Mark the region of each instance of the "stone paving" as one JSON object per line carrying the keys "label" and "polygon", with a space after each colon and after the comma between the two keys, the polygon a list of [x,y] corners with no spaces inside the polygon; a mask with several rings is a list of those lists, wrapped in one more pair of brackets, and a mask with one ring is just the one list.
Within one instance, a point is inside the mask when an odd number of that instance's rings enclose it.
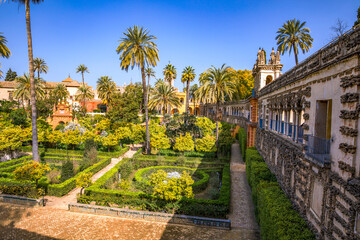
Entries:
{"label": "stone paving", "polygon": [[254,209],[253,203],[251,197],[251,191],[250,187],[247,182],[246,173],[246,166],[242,158],[240,151],[240,147],[238,143],[232,144],[230,168],[231,176],[231,198],[230,213],[229,218],[231,221],[232,231],[238,231],[243,234],[246,234],[246,238],[242,239],[259,239],[259,228],[255,218]]}
{"label": "stone paving", "polygon": [[[158,222],[152,222],[114,217],[72,212],[66,210],[68,202],[75,201],[79,189],[74,190],[64,197],[60,198],[51,198],[46,207],[31,208],[19,205],[4,203],[0,203],[0,239],[97,239],[152,240],[156,239],[163,240],[207,239],[212,240],[252,240],[259,239],[257,234],[258,230],[254,215],[250,194],[250,190],[245,177],[245,168],[240,153],[238,144],[232,145],[231,172],[231,181],[232,185],[231,196],[231,209],[230,218],[232,222],[233,229],[230,231],[204,227],[177,225]],[[99,178],[121,159],[114,159],[111,164],[93,176],[93,181]],[[125,156],[130,158],[136,151],[128,151]]]}

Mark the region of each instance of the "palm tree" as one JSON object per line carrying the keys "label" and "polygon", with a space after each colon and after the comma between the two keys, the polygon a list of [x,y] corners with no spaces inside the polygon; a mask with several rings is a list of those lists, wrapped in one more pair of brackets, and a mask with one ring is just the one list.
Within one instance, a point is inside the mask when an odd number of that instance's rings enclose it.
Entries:
{"label": "palm tree", "polygon": [[[4,33],[0,32],[0,56],[4,58],[10,58],[8,57],[12,54],[11,53],[7,46],[6,47],[7,42],[6,38],[2,35]],[[0,77],[1,79],[3,73],[1,70],[0,73]],[[1,68],[1,63],[0,66]]]}
{"label": "palm tree", "polygon": [[[175,67],[169,62],[165,67],[163,71],[164,76],[164,80],[168,82],[171,87],[172,85],[173,80],[175,80],[177,76],[177,72]],[[168,114],[171,114],[171,107],[169,104],[168,112],[169,110]]]}
{"label": "palm tree", "polygon": [[148,30],[138,26],[133,26],[132,28],[128,28],[126,32],[124,33],[125,37],[121,38],[120,41],[121,42],[117,48],[117,53],[120,54],[120,65],[121,69],[128,71],[130,64],[132,69],[133,69],[135,65],[140,68],[141,72],[142,79],[143,85],[143,93],[145,110],[146,132],[146,150],[147,154],[150,154],[150,142],[148,116],[148,100],[146,90],[145,70],[145,66],[155,67],[157,65],[157,61],[159,61],[157,45],[153,41],[157,37],[150,35]]}
{"label": "palm tree", "polygon": [[[85,85],[84,78],[84,74],[85,72],[89,73],[89,71],[87,67],[83,64],[81,64],[77,67],[76,72],[77,73],[81,72],[82,76],[82,83],[84,87]],[[84,97],[83,102],[83,110],[86,114],[86,100]]]}
{"label": "palm tree", "polygon": [[196,93],[198,90],[198,86],[199,85],[195,84],[192,86],[191,87],[189,91],[189,97],[193,99],[194,107],[194,115],[196,115],[195,113],[196,103],[197,97]]}
{"label": "palm tree", "polygon": [[109,77],[107,76],[103,76],[99,78],[97,82],[97,89],[99,97],[101,98],[103,102],[106,106],[107,111],[109,106],[109,105],[111,102],[112,95],[116,90],[116,86],[115,82]]}
{"label": "palm tree", "polygon": [[27,38],[28,46],[28,55],[29,67],[30,89],[30,94],[31,96],[30,101],[31,105],[32,123],[32,144],[33,160],[39,162],[40,160],[38,145],[37,124],[37,119],[36,96],[36,84],[34,76],[33,54],[32,43],[31,23],[30,14],[30,2],[35,4],[39,4],[45,0],[11,0],[11,1],[20,3],[25,5],[26,19]]}
{"label": "palm tree", "polygon": [[147,67],[145,70],[145,73],[148,78],[147,91],[147,97],[149,100],[149,93],[150,85],[149,80],[150,82],[150,77],[155,77],[155,72],[151,67]]}
{"label": "palm tree", "polygon": [[186,81],[186,99],[185,112],[188,113],[189,113],[189,83],[193,81],[196,75],[195,74],[195,70],[190,66],[189,66],[185,68],[182,73],[182,77],[181,79],[182,83],[185,83]]}
{"label": "palm tree", "polygon": [[56,100],[56,102],[58,102],[62,100],[63,99],[67,99],[67,98],[70,94],[65,85],[63,84],[57,84],[55,88],[52,90],[52,94]]}
{"label": "palm tree", "polygon": [[218,146],[219,128],[219,105],[225,101],[225,99],[231,100],[234,92],[235,91],[232,77],[232,73],[228,70],[231,68],[223,64],[220,68],[216,68],[213,66],[207,70],[200,80],[201,85],[199,88],[197,93],[200,101],[210,103],[216,104],[216,114],[215,118],[216,124],[216,143]]}
{"label": "palm tree", "polygon": [[48,71],[48,67],[44,59],[39,58],[35,58],[34,61],[34,71],[37,71],[38,75],[38,79],[40,79],[40,73],[44,72],[46,74]]}
{"label": "palm tree", "polygon": [[175,88],[166,83],[162,82],[162,83],[157,84],[151,93],[150,99],[149,102],[149,106],[152,110],[153,109],[159,106],[160,106],[161,112],[163,114],[165,113],[168,106],[172,106],[177,107],[181,106],[180,100],[176,95]]}
{"label": "palm tree", "polygon": [[[31,83],[29,74],[23,74],[25,75],[16,78],[15,80],[17,84],[15,87],[14,96],[14,98],[21,100],[24,108],[25,108],[25,106],[24,102],[27,101],[29,106],[31,102]],[[36,78],[35,83],[35,87],[36,99],[40,99],[44,98],[45,94],[45,90],[44,89],[45,87],[42,81]]]}
{"label": "palm tree", "polygon": [[83,85],[79,87],[76,93],[75,100],[78,101],[82,101],[80,100],[86,101],[86,99],[90,99],[89,100],[94,98],[94,94],[90,86],[84,85]]}
{"label": "palm tree", "polygon": [[296,66],[298,63],[298,57],[299,47],[303,53],[307,52],[312,46],[313,39],[310,35],[310,28],[304,27],[307,22],[300,22],[299,20],[293,19],[294,20],[289,20],[277,31],[278,35],[276,37],[278,49],[282,55],[285,51],[289,51],[290,55],[292,50],[294,51]]}

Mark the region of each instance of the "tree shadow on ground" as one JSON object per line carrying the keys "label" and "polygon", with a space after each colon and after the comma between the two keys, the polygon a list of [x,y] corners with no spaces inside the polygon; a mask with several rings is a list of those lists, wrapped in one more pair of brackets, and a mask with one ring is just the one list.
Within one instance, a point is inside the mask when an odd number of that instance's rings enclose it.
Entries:
{"label": "tree shadow on ground", "polygon": [[8,240],[19,239],[25,239],[29,240],[33,239],[50,240],[56,240],[56,238],[46,236],[33,232],[24,229],[16,228],[15,225],[18,222],[24,217],[31,217],[31,212],[27,211],[32,208],[30,207],[14,204],[4,203],[0,203],[0,238],[5,240],[10,239]]}

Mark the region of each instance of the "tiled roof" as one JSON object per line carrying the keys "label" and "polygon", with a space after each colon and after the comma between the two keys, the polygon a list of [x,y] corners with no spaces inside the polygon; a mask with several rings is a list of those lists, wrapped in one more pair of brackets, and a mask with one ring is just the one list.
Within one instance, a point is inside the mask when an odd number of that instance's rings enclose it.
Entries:
{"label": "tiled roof", "polygon": [[14,81],[0,81],[0,88],[15,88],[15,87],[17,83]]}

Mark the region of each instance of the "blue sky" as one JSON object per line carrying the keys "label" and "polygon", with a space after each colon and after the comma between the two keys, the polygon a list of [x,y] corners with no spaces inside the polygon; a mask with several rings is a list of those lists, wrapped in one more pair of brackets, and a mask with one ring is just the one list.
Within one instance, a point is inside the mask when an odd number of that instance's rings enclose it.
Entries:
{"label": "blue sky", "polygon": [[[287,20],[294,18],[306,21],[314,41],[311,51],[298,57],[302,60],[329,42],[332,38],[331,28],[339,18],[346,22],[350,29],[356,18],[356,12],[360,1],[350,0],[316,0],[308,1],[278,0],[268,1],[262,0],[252,1],[230,0],[226,1],[204,0],[182,1],[140,0],[108,0],[102,1],[80,0],[45,0],[41,5],[31,5],[31,13],[34,57],[44,58],[49,67],[49,73],[43,76],[46,81],[61,81],[70,75],[74,80],[81,80],[81,75],[76,73],[76,68],[80,63],[88,66],[90,73],[85,75],[85,80],[94,87],[99,76],[109,75],[119,85],[141,80],[140,71],[135,68],[126,72],[120,69],[118,56],[115,50],[124,31],[129,27],[135,25],[145,26],[157,39],[160,61],[155,69],[157,78],[162,78],[162,70],[169,61],[177,68],[178,76],[175,82],[176,87],[183,88],[180,78],[183,68],[190,65],[194,67],[198,75],[212,65],[219,67],[224,63],[236,69],[252,69],[259,46],[264,48],[269,56],[272,47],[276,47],[275,35],[277,30]],[[0,5],[0,31],[6,36],[12,55],[9,59],[0,59],[4,75],[9,67],[20,75],[28,71],[28,63],[25,18],[25,7],[8,1]],[[294,56],[286,53],[281,60],[284,65],[283,72],[295,65]]]}

